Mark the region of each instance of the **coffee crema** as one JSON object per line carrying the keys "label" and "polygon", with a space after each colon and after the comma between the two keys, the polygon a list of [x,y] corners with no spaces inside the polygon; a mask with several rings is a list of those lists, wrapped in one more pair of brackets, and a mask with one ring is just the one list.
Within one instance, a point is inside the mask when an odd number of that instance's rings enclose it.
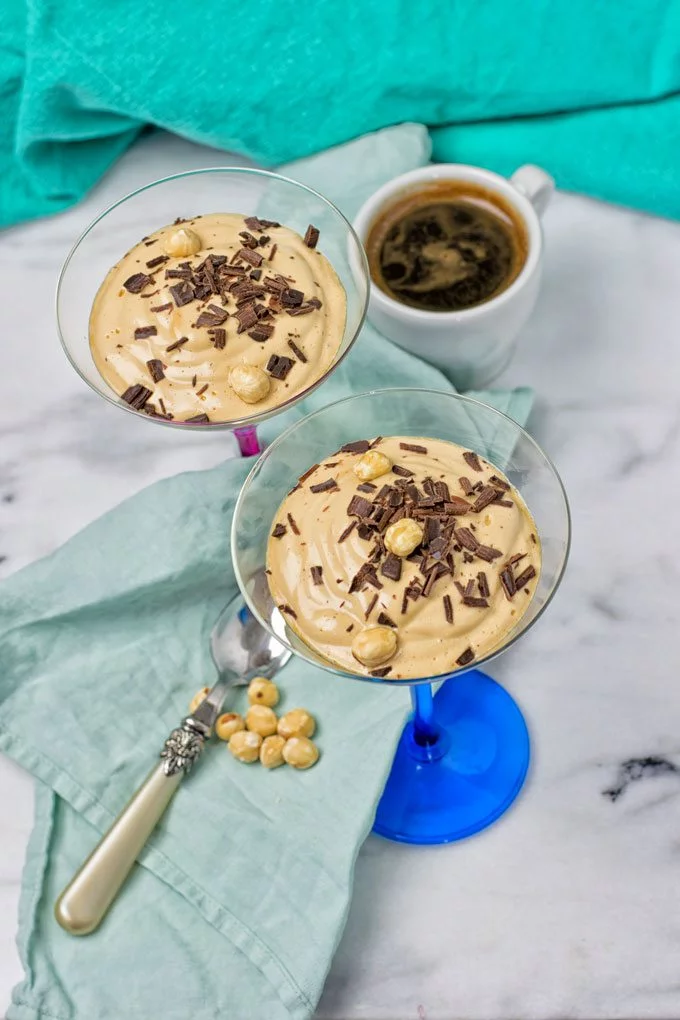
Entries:
{"label": "coffee crema", "polygon": [[424,311],[447,312],[463,310],[491,300],[507,289],[520,273],[526,261],[528,250],[527,232],[519,214],[496,193],[471,182],[446,180],[408,191],[380,212],[370,227],[366,247],[372,280],[385,293],[398,302]]}

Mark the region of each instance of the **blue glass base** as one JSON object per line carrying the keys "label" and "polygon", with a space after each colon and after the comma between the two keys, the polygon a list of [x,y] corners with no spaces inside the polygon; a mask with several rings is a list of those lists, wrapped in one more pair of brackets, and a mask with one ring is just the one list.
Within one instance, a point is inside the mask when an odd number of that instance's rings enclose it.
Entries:
{"label": "blue glass base", "polygon": [[524,719],[517,705],[505,689],[484,673],[474,670],[446,681],[434,697],[433,727],[436,733],[435,742],[419,744],[415,742],[412,722],[407,723],[399,742],[394,762],[378,807],[373,831],[387,839],[416,844],[442,844],[466,838],[489,826],[507,810],[518,794],[525,780],[530,758],[529,736]]}

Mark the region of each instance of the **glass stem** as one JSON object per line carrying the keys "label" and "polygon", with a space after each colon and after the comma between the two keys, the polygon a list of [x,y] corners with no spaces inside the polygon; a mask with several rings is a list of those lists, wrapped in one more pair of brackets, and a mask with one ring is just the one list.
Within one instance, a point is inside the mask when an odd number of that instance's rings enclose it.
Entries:
{"label": "glass stem", "polygon": [[247,426],[233,430],[238,442],[240,451],[242,456],[246,457],[259,455],[262,451],[258,438],[255,426]]}
{"label": "glass stem", "polygon": [[414,711],[413,720],[413,739],[418,746],[428,746],[436,743],[438,736],[434,721],[434,708],[432,688],[431,684],[417,684],[410,687]]}

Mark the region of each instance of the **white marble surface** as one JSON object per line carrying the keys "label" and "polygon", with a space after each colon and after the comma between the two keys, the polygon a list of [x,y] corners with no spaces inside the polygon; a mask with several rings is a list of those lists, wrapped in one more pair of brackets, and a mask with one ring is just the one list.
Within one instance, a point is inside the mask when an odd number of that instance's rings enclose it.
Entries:
{"label": "white marble surface", "polygon": [[[517,357],[498,385],[531,384],[539,396],[531,428],[559,466],[572,501],[575,545],[566,581],[541,624],[491,670],[518,696],[532,729],[534,758],[530,781],[515,808],[496,826],[464,844],[435,849],[407,848],[369,839],[359,858],[352,913],[318,1012],[324,1020],[523,1020],[680,1018],[680,772],[647,773],[613,801],[605,795],[627,760],[657,757],[680,767],[679,605],[680,507],[680,225],[559,193],[546,217],[547,259],[544,291]],[[53,298],[57,270],[75,236],[101,208],[139,183],[184,168],[225,163],[224,155],[159,135],[141,142],[80,207],[60,216],[8,231],[0,236],[0,333],[4,360],[0,383],[0,571],[4,575],[50,551],[90,520],[151,481],[189,467],[211,466],[233,448],[231,438],[179,435],[133,420],[89,394],[64,359],[56,338]],[[0,1005],[21,975],[14,940],[21,867],[32,818],[32,781],[9,761],[0,759]]]}

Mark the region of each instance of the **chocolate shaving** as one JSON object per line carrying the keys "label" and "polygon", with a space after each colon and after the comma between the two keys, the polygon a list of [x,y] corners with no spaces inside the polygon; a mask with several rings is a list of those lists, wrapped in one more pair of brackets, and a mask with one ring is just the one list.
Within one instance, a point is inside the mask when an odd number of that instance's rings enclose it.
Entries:
{"label": "chocolate shaving", "polygon": [[474,451],[464,451],[463,457],[468,465],[475,471],[481,472],[483,469],[478,456]]}
{"label": "chocolate shaving", "polygon": [[247,248],[253,249],[258,246],[258,242],[256,238],[248,231],[241,231],[238,236],[242,238],[242,242]]}
{"label": "chocolate shaving", "polygon": [[525,553],[517,553],[510,557],[507,562],[507,565],[513,565],[518,562],[525,558],[527,554]]}
{"label": "chocolate shaving", "polygon": [[165,376],[163,363],[158,359],[152,359],[146,362],[147,367],[154,382],[160,382]]}
{"label": "chocolate shaving", "polygon": [[271,262],[273,259],[278,249],[278,244],[274,243],[268,255],[267,256],[267,260]]}
{"label": "chocolate shaving", "polygon": [[450,597],[447,593],[442,599],[443,603],[446,621],[450,624],[454,623],[453,622],[453,609],[452,602]]}
{"label": "chocolate shaving", "polygon": [[486,598],[477,597],[473,596],[464,596],[462,600],[466,606],[481,608],[488,608],[489,604]]}
{"label": "chocolate shaving", "polygon": [[239,322],[237,330],[239,334],[250,329],[258,323],[258,316],[252,303],[244,306],[238,309],[235,315]]}
{"label": "chocolate shaving", "polygon": [[392,671],[390,665],[385,667],[380,667],[369,671],[370,675],[377,678],[382,678],[386,676]]}
{"label": "chocolate shaving", "polygon": [[536,576],[536,572],[534,567],[530,564],[515,580],[515,586],[516,590],[523,588],[528,582]]}
{"label": "chocolate shaving", "polygon": [[322,584],[322,577],[323,571],[322,566],[316,565],[311,567],[311,575],[313,584],[318,586]]}
{"label": "chocolate shaving", "polygon": [[266,367],[271,376],[278,380],[284,380],[294,365],[294,361],[284,356],[271,355]]}
{"label": "chocolate shaving", "polygon": [[475,551],[476,556],[487,562],[491,562],[502,555],[501,551],[489,546],[480,544]]}
{"label": "chocolate shaving", "polygon": [[346,628],[346,632],[349,633],[353,630],[354,626],[354,624],[352,623]]}
{"label": "chocolate shaving", "polygon": [[164,312],[172,309],[173,307],[172,303],[168,303],[158,306],[150,306],[149,310],[156,313]]}
{"label": "chocolate shaving", "polygon": [[281,302],[284,308],[293,308],[302,305],[304,295],[302,291],[291,288],[286,288],[281,293]]}
{"label": "chocolate shaving", "polygon": [[185,423],[209,423],[210,419],[208,415],[204,413],[200,413],[189,418],[185,419]]}
{"label": "chocolate shaving", "polygon": [[304,242],[306,246],[312,249],[316,247],[319,237],[319,231],[317,228],[310,224],[307,228],[304,238]]}
{"label": "chocolate shaving", "polygon": [[474,553],[478,549],[479,543],[471,531],[467,527],[454,529],[454,535],[456,539],[462,547]]}
{"label": "chocolate shaving", "polygon": [[[383,436],[378,436],[370,442],[370,448],[372,449],[376,447],[383,440]],[[310,303],[318,302],[318,307],[321,307],[321,303],[318,299],[314,298],[310,299]]]}
{"label": "chocolate shaving", "polygon": [[380,625],[387,626],[397,629],[397,624],[390,618],[388,614],[383,611],[382,610],[377,619],[377,623]]}
{"label": "chocolate shaving", "polygon": [[427,545],[440,537],[441,529],[440,523],[438,519],[433,517],[428,517],[425,521],[423,536],[423,543]]}
{"label": "chocolate shaving", "polygon": [[457,515],[461,515],[470,512],[471,508],[470,504],[465,500],[460,497],[452,496],[449,501],[444,504],[443,509],[446,513]]}
{"label": "chocolate shaving", "polygon": [[388,553],[381,567],[380,573],[387,578],[395,581],[399,581],[402,573],[402,559],[393,553]]}
{"label": "chocolate shaving", "polygon": [[536,534],[531,533],[530,536],[530,540],[531,540],[533,544],[537,544],[537,539],[535,535]]}
{"label": "chocolate shaving", "polygon": [[478,587],[480,595],[484,598],[488,598],[490,594],[490,590],[485,572],[482,571],[477,574]]}
{"label": "chocolate shaving", "polygon": [[242,261],[245,261],[253,267],[258,268],[262,265],[263,257],[260,253],[247,248],[242,248],[237,253],[236,257]]}
{"label": "chocolate shaving", "polygon": [[230,314],[225,309],[221,309],[217,305],[211,304],[208,310],[201,313],[196,322],[196,327],[217,327],[222,326]]}
{"label": "chocolate shaving", "polygon": [[364,498],[359,496],[353,496],[347,508],[347,512],[349,516],[357,516],[361,518],[366,518],[370,516],[373,510],[373,504]]}
{"label": "chocolate shaving", "polygon": [[287,515],[287,519],[291,528],[294,534],[298,536],[300,535],[300,531],[295,520],[289,512]]}
{"label": "chocolate shaving", "polygon": [[340,448],[340,452],[363,454],[369,449],[370,445],[369,440],[360,440],[345,444]]}
{"label": "chocolate shaving", "polygon": [[465,476],[460,476],[458,480],[460,485],[466,495],[469,496],[475,491],[469,479]]}
{"label": "chocolate shaving", "polygon": [[438,575],[438,565],[435,565],[430,571],[422,591],[423,597],[428,597],[430,594]]}
{"label": "chocolate shaving", "polygon": [[259,233],[265,230],[281,226],[278,222],[264,219],[254,216],[244,217],[244,223],[249,229]]}
{"label": "chocolate shaving", "polygon": [[128,388],[122,395],[122,399],[132,407],[138,410],[143,409],[148,400],[152,396],[152,391],[141,384],[137,384]]}
{"label": "chocolate shaving", "polygon": [[123,282],[123,287],[130,293],[135,294],[139,294],[145,287],[154,282],[152,277],[143,273],[136,273]]}
{"label": "chocolate shaving", "polygon": [[377,602],[378,598],[378,594],[375,594],[372,598],[367,607],[364,616],[367,621]]}
{"label": "chocolate shaving", "polygon": [[208,388],[209,384],[205,383],[197,392],[197,396],[199,396],[203,394]]}
{"label": "chocolate shaving", "polygon": [[288,604],[278,605],[280,612],[290,615],[293,619],[297,619],[297,614]]}
{"label": "chocolate shaving", "polygon": [[508,483],[495,474],[493,474],[489,477],[489,481],[495,485],[496,487],[501,489],[504,491],[510,491],[511,487]]}
{"label": "chocolate shaving", "polygon": [[444,502],[451,502],[451,497],[448,485],[442,481],[438,481],[434,483],[435,495]]}
{"label": "chocolate shaving", "polygon": [[484,486],[476,499],[472,505],[472,511],[478,513],[485,508],[496,499],[496,490],[491,486]]}
{"label": "chocolate shaving", "polygon": [[189,338],[185,336],[180,338],[172,344],[166,348],[166,352],[171,352],[179,348],[188,342]]}
{"label": "chocolate shaving", "polygon": [[512,600],[516,592],[516,587],[511,567],[506,567],[500,574],[500,579],[505,593],[508,600]]}
{"label": "chocolate shaving", "polygon": [[253,269],[249,274],[249,279],[256,281],[260,281],[262,274],[262,269]]}
{"label": "chocolate shaving", "polygon": [[274,328],[271,324],[265,323],[259,323],[252,328],[252,329],[248,331],[248,336],[252,339],[258,342],[264,342],[270,338],[274,332]]}
{"label": "chocolate shaving", "polygon": [[135,329],[134,334],[135,339],[144,339],[153,336],[157,335],[157,330],[155,326],[147,326],[143,327],[139,327]]}
{"label": "chocolate shaving", "polygon": [[344,530],[338,539],[338,543],[342,543],[351,533],[355,529],[357,522],[353,520]]}
{"label": "chocolate shaving", "polygon": [[169,261],[169,257],[166,255],[160,255],[146,262],[146,268],[153,269]]}
{"label": "chocolate shaving", "polygon": [[362,492],[370,493],[375,491],[377,487],[373,484],[369,482],[359,484],[357,487],[357,491]]}
{"label": "chocolate shaving", "polygon": [[184,280],[182,282],[172,286],[169,289],[177,307],[181,307],[193,301],[195,297],[195,293],[194,289],[188,281]]}
{"label": "chocolate shaving", "polygon": [[475,657],[475,653],[473,652],[472,648],[468,647],[458,658],[455,662],[461,667],[466,665],[473,661]]}
{"label": "chocolate shaving", "polygon": [[223,327],[207,330],[216,349],[224,349],[226,344],[226,331]]}
{"label": "chocolate shaving", "polygon": [[310,491],[314,493],[318,493],[337,489],[339,488],[335,479],[329,478],[323,482],[310,486]]}
{"label": "chocolate shaving", "polygon": [[281,523],[277,523],[274,528],[271,534],[271,537],[279,539],[288,532],[286,526]]}
{"label": "chocolate shaving", "polygon": [[302,483],[308,479],[317,469],[319,466],[319,464],[314,464],[302,475],[298,478],[298,482]]}
{"label": "chocolate shaving", "polygon": [[301,363],[307,363],[308,359],[302,351],[298,346],[290,337],[287,341],[287,343],[290,348]]}
{"label": "chocolate shaving", "polygon": [[412,444],[400,442],[400,449],[420,454],[427,454],[427,448],[423,446],[416,444]]}

